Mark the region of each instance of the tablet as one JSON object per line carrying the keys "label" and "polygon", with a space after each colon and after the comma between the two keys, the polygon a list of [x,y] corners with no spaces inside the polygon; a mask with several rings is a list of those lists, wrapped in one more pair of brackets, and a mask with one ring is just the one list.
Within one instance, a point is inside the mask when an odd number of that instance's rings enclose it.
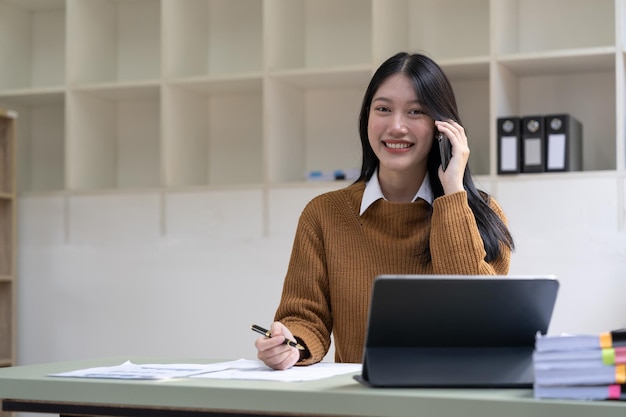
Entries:
{"label": "tablet", "polygon": [[554,276],[499,276],[381,275],[374,280],[364,348],[363,371],[358,380],[370,386],[405,387],[531,387],[534,379],[533,375],[532,356],[537,332],[543,334],[547,332],[556,300],[559,284]]}

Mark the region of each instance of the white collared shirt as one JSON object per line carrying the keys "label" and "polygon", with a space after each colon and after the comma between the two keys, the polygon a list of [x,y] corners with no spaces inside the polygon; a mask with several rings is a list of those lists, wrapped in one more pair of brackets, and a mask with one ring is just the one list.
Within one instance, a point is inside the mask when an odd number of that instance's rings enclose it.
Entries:
{"label": "white collared shirt", "polygon": [[[361,217],[365,211],[376,201],[380,199],[386,199],[382,192],[378,178],[378,172],[376,169],[375,171],[370,179],[367,183],[364,191],[360,208],[360,213]],[[427,171],[422,183],[412,201],[413,203],[419,198],[423,199],[431,205],[433,204],[434,197],[430,185],[428,172]]]}

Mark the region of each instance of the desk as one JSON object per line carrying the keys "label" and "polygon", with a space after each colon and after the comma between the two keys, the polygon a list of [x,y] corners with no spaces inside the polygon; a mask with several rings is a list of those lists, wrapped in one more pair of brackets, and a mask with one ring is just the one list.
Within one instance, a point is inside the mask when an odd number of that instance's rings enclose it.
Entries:
{"label": "desk", "polygon": [[535,400],[530,389],[378,389],[362,386],[349,375],[343,375],[317,381],[292,383],[265,381],[194,379],[190,378],[153,381],[138,381],[47,377],[48,374],[101,366],[114,366],[128,360],[138,363],[210,363],[211,361],[194,359],[172,360],[149,358],[110,358],[103,359],[32,365],[0,369],[0,393],[5,411],[18,411],[52,413],[63,415],[137,416],[150,417],[173,416],[188,417],[211,416],[249,417],[256,416],[371,416],[394,417],[424,416],[537,417],[543,416],[558,417],[592,416],[597,417],[626,417],[626,402],[588,402]]}

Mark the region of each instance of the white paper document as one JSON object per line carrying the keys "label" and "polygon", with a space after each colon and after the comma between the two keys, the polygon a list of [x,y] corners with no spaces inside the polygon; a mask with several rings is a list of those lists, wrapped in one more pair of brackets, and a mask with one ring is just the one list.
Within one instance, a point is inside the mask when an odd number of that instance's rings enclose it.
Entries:
{"label": "white paper document", "polygon": [[361,364],[351,364],[319,363],[314,365],[302,367],[294,367],[288,370],[276,371],[266,366],[263,362],[256,360],[239,359],[239,360],[209,364],[135,364],[129,361],[115,366],[90,368],[60,373],[51,374],[48,376],[59,377],[94,378],[138,380],[155,380],[192,377],[199,378],[265,380],[292,382],[299,381],[307,381],[325,378],[346,373],[359,372],[362,368]]}
{"label": "white paper document", "polygon": [[261,361],[245,360],[242,359],[234,366],[224,370],[214,372],[199,374],[191,377],[196,378],[229,379],[264,380],[292,382],[300,382],[321,379],[343,374],[360,372],[362,369],[362,364],[332,363],[327,363],[323,362],[307,366],[295,366],[286,370],[275,370],[270,368]]}
{"label": "white paper document", "polygon": [[188,377],[201,373],[219,371],[227,369],[240,361],[225,362],[210,364],[134,364],[128,360],[120,365],[105,367],[97,367],[84,369],[61,373],[51,374],[48,376],[62,377],[97,378],[122,379],[138,379],[149,380]]}

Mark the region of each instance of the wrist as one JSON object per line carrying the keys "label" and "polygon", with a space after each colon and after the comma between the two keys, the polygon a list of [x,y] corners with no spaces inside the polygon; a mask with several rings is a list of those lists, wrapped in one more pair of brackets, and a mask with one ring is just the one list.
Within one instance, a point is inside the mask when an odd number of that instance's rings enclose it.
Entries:
{"label": "wrist", "polygon": [[444,192],[445,195],[449,195],[462,191],[464,191],[464,188],[462,184],[456,184],[446,185],[442,184]]}
{"label": "wrist", "polygon": [[299,353],[299,358],[298,362],[300,362],[310,358],[311,356],[310,352],[306,345],[302,340],[302,339],[298,337],[293,337],[296,339],[297,343],[303,346],[305,350],[300,350]]}

